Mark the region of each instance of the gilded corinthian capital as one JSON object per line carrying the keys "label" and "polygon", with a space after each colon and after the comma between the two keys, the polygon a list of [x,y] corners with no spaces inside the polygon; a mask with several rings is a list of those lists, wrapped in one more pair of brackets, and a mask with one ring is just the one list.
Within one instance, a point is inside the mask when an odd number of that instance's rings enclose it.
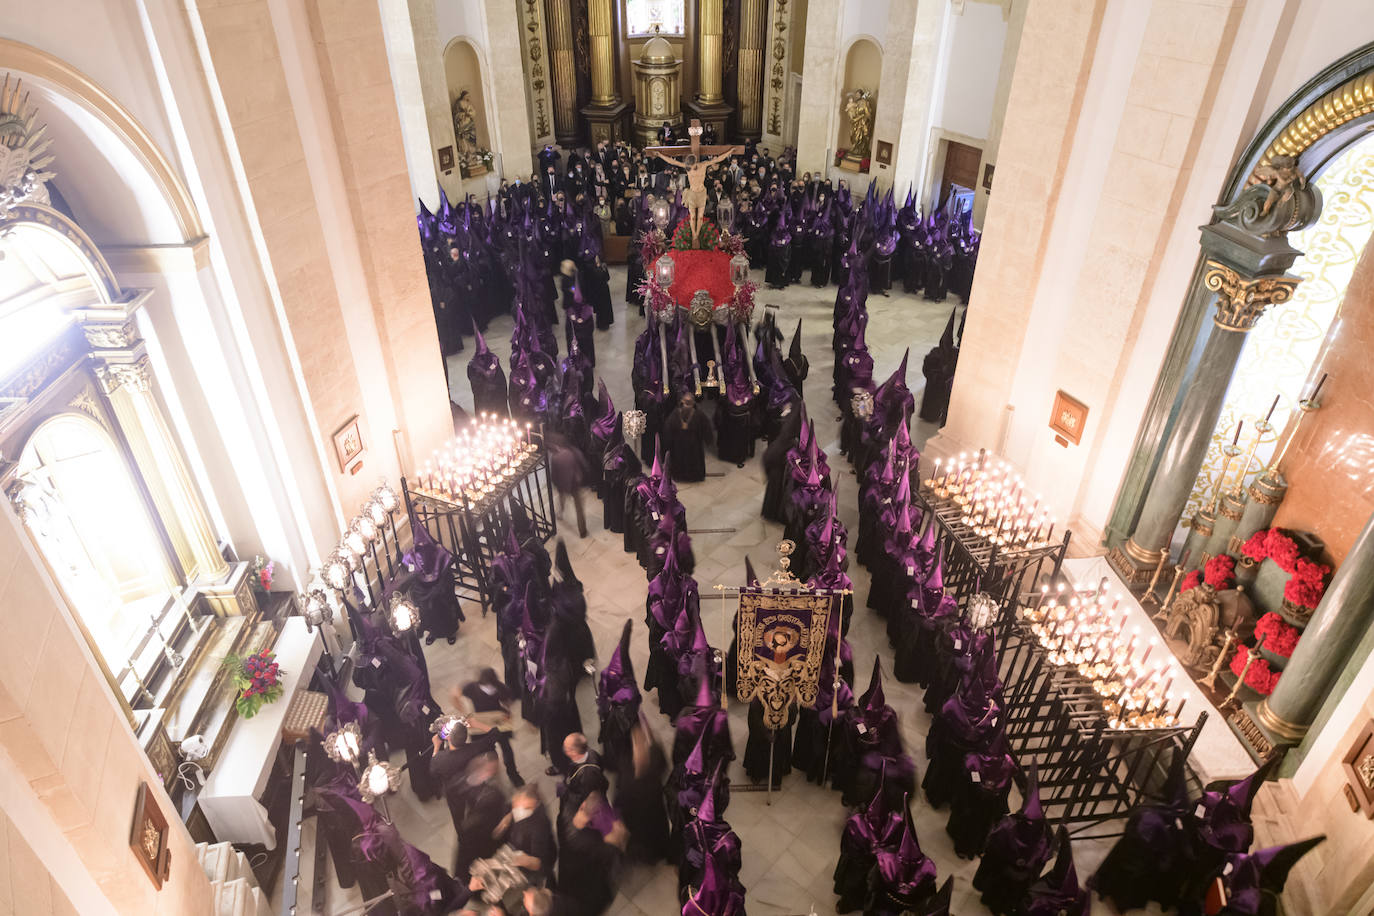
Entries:
{"label": "gilded corinthian capital", "polygon": [[1215,323],[1222,328],[1243,333],[1251,330],[1269,305],[1282,303],[1291,299],[1300,278],[1288,275],[1246,278],[1230,267],[1218,261],[1209,259],[1206,263],[1203,280],[1206,288],[1217,292]]}

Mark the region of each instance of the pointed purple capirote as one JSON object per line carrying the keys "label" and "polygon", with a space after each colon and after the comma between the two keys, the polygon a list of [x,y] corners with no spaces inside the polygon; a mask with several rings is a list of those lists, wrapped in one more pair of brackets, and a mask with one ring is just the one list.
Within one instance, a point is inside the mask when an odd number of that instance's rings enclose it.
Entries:
{"label": "pointed purple capirote", "polygon": [[869,687],[860,698],[858,704],[861,710],[867,713],[879,711],[886,706],[882,680],[881,656],[875,655]]}
{"label": "pointed purple capirote", "polygon": [[1249,854],[1236,856],[1231,859],[1232,871],[1223,878],[1228,894],[1228,913],[1256,916],[1264,912],[1263,905],[1265,894],[1276,896],[1281,894],[1293,866],[1310,850],[1325,840],[1325,835],[1318,835],[1296,843],[1269,847]]}
{"label": "pointed purple capirote", "polygon": [[746,553],[744,560],[745,564],[745,580],[747,586],[757,586],[760,581],[753,567],[749,557]]}
{"label": "pointed purple capirote", "polygon": [[606,685],[608,677],[617,681],[627,674],[634,680],[629,652],[630,641],[633,625],[633,619],[626,619],[619,642],[602,674],[602,684]]}
{"label": "pointed purple capirote", "polygon": [[1027,775],[1026,791],[1021,810],[1022,815],[1029,819],[1038,820],[1043,818],[1043,810],[1038,788],[1038,768],[1036,762],[1032,759]]}
{"label": "pointed purple capirote", "polygon": [[726,761],[721,760],[716,763],[710,779],[707,784],[705,794],[697,812],[697,819],[711,824],[717,820],[716,801],[716,796],[719,789],[719,783]]}

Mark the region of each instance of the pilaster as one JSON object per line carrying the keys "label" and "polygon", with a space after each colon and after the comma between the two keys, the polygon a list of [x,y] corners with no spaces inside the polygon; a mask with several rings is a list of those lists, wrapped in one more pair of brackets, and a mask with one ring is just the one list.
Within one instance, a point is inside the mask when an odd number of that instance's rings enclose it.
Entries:
{"label": "pilaster", "polygon": [[805,64],[801,92],[801,109],[805,114],[799,126],[797,142],[797,173],[809,172],[827,174],[830,166],[829,158],[834,147],[840,102],[837,89],[842,75],[840,71],[839,47],[842,4],[837,0],[812,0],[808,7],[805,43]]}

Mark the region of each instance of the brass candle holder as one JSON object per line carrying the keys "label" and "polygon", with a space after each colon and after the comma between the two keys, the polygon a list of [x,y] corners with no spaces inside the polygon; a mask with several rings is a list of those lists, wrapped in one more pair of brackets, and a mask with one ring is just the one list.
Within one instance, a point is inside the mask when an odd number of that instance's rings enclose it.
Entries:
{"label": "brass candle holder", "polygon": [[1168,559],[1168,552],[1166,551],[1160,558],[1146,591],[1140,600],[1142,605],[1147,603],[1154,604],[1159,604],[1160,600],[1154,594],[1154,590],[1166,564]]}
{"label": "brass candle holder", "polygon": [[1184,572],[1182,562],[1175,567],[1173,579],[1166,592],[1165,598],[1156,614],[1152,615],[1152,620],[1163,621],[1168,619],[1169,612],[1177,594],[1177,590]]}
{"label": "brass candle holder", "polygon": [[1238,637],[1236,630],[1228,630],[1225,634],[1223,642],[1216,659],[1207,676],[1199,682],[1199,686],[1208,690],[1216,691],[1216,680],[1226,660],[1232,646]]}
{"label": "brass candle holder", "polygon": [[1245,682],[1249,670],[1259,657],[1259,651],[1263,646],[1266,636],[1262,634],[1257,641],[1253,651],[1249,652],[1245,663],[1230,693],[1220,705],[1223,709],[1233,705],[1239,707],[1238,695]]}

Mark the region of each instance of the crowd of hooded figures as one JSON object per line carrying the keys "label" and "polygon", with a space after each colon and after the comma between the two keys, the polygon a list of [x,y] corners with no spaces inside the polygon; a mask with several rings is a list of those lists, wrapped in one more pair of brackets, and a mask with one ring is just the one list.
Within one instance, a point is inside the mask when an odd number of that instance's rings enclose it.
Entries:
{"label": "crowd of hooded figures", "polygon": [[[933,720],[926,737],[927,768],[920,785],[930,806],[950,809],[946,828],[958,856],[981,859],[972,883],[989,910],[1003,916],[1086,915],[1092,890],[1122,909],[1142,908],[1152,901],[1187,914],[1201,913],[1208,890],[1219,881],[1226,901],[1221,913],[1272,916],[1291,866],[1322,838],[1250,852],[1254,837],[1250,816],[1252,800],[1277,756],[1248,778],[1211,784],[1196,798],[1187,789],[1184,754],[1176,752],[1162,789],[1129,814],[1121,837],[1083,888],[1077,879],[1068,829],[1053,828],[1044,815],[1033,762],[1024,770],[1010,751],[992,630],[972,627],[957,599],[944,590],[943,543],[936,523],[911,498],[919,486],[918,455],[908,436],[915,401],[905,384],[906,360],[888,380],[876,387],[863,338],[867,289],[853,273],[837,297],[835,313],[835,394],[842,412],[841,444],[860,481],[860,520],[854,555],[871,573],[868,607],[886,619],[897,679],[925,687],[924,703]],[[854,708],[854,742],[861,747],[858,772],[873,775],[847,792],[845,803],[859,806],[846,822],[835,877],[838,912],[947,914],[950,880],[937,892],[935,865],[921,853],[908,807],[916,768],[902,752],[893,713],[882,703],[880,666],[876,658],[869,690]],[[1019,812],[1010,812],[1007,799],[1014,784],[1023,796]],[[955,319],[952,314],[939,348],[949,345]]]}
{"label": "crowd of hooded figures", "polygon": [[[676,865],[682,916],[740,916],[745,910],[740,841],[725,819],[734,756],[724,698],[735,691],[736,644],[722,656],[706,637],[685,511],[674,481],[702,479],[701,448],[713,437],[723,460],[744,463],[763,439],[763,517],[782,525],[795,546],[790,569],[809,586],[845,595],[829,624],[816,701],[771,731],[753,701],[743,762],[749,780],[779,785],[795,769],[838,792],[849,810],[833,880],[838,912],[948,914],[952,884],[921,851],[911,812],[919,774],[883,692],[882,662],[875,657],[867,690],[856,698],[854,656],[846,638],[853,611],[849,534],[838,518],[836,484],[803,398],[809,369],[797,329],[787,353],[771,313],[755,322],[752,354],[743,326],[713,330],[723,362],[712,431],[703,430],[692,398],[703,370],[691,361],[687,323],[649,321],[634,345],[633,384],[646,429],[636,450],[603,382],[593,395],[594,331],[614,321],[601,251],[607,227],[647,233],[649,197],[671,189],[626,148],[602,146],[558,171],[541,155],[542,180],[507,187],[484,207],[469,201],[419,217],[440,334],[449,353],[471,332],[478,346],[467,370],[477,410],[539,423],[602,500],[604,524],[645,569],[648,661],[641,686],[630,659],[632,620],[599,675],[583,589],[560,540],[552,558],[529,519],[516,511],[490,566],[500,663],[453,691],[446,710],[432,692],[421,642],[455,641],[464,616],[451,587],[454,557],[412,518],[413,543],[381,594],[406,591],[421,611],[417,631],[397,636],[358,590],[346,597],[358,647],[351,677],[361,703],[332,683],[329,729],[357,727],[363,761],[404,753],[411,791],[422,801],[442,798],[450,811],[458,846],[449,869],[432,861],[361,795],[354,766],[316,753],[309,756],[309,801],[341,885],[354,886],[382,913],[592,916],[610,907],[623,861]],[[1025,771],[1009,752],[992,634],[972,626],[943,582],[943,543],[914,500],[920,457],[909,435],[915,400],[906,383],[907,360],[881,385],[866,346],[867,298],[899,277],[937,299],[953,288],[965,301],[978,239],[965,222],[925,217],[872,191],[855,206],[846,187],[792,176],[789,162],[753,151],[712,177],[711,210],[727,195],[735,199],[745,248],[779,284],[799,279],[799,261],[818,287],[835,280],[833,396],[842,418],[840,449],[857,473],[860,522],[852,553],[872,576],[867,605],[886,620],[896,678],[923,685],[931,723],[921,787],[930,805],[951,810],[946,828],[960,857],[981,859],[973,885],[998,914],[1086,913],[1089,898],[1075,873],[1069,835],[1045,819],[1033,766]],[[1267,770],[1190,795],[1178,755],[1161,794],[1130,814],[1124,834],[1087,884],[1124,909],[1154,901],[1192,913],[1213,881],[1225,884],[1228,914],[1271,914],[1291,865],[1318,840],[1251,852],[1250,804]],[[558,787],[555,813],[517,770],[511,744],[516,716],[536,727]],[[937,347],[926,356],[922,418],[942,421],[957,357],[956,308]],[[488,320],[507,309],[514,313],[509,379],[480,333]],[[576,693],[594,675],[599,752],[584,734]],[[674,728],[671,754],[659,747],[643,708],[649,690]],[[561,286],[564,357],[555,330]],[[746,556],[744,585],[761,584]],[[1023,799],[1016,813],[1007,804],[1014,784]],[[607,191],[617,198],[607,220]]]}

